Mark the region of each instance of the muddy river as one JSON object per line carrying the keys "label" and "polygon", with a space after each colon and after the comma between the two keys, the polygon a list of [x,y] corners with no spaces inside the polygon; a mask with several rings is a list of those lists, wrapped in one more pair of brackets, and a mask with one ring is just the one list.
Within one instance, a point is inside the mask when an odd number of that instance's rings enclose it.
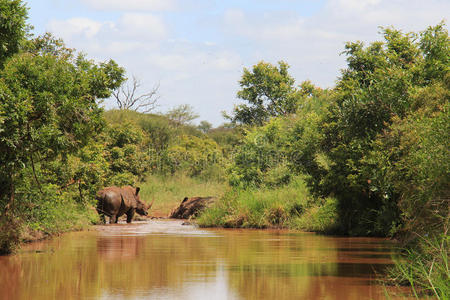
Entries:
{"label": "muddy river", "polygon": [[331,237],[309,233],[269,230],[231,230],[201,229],[176,221],[157,220],[153,221],[92,227],[90,231],[70,233],[54,239],[25,245],[19,254],[0,258],[0,299],[196,299],[277,299],[385,299],[385,288],[376,280],[390,263],[394,247],[391,242],[383,239]]}

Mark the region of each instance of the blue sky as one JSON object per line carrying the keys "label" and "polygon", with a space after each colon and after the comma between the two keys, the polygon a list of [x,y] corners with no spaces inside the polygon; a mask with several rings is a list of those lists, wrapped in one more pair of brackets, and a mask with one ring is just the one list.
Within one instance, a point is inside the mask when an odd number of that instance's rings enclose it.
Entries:
{"label": "blue sky", "polygon": [[[249,67],[261,60],[275,63],[282,59],[291,65],[290,72],[298,84],[307,79],[322,87],[332,87],[345,64],[345,57],[341,55],[345,42],[360,40],[367,43],[381,39],[378,26],[393,26],[404,31],[420,31],[443,20],[448,22],[450,14],[450,0],[280,0],[69,0],[31,0],[26,3],[29,8],[29,22],[35,26],[35,33],[40,34],[49,31],[65,40],[68,46],[84,52],[91,58],[101,62],[111,58],[126,68],[129,76],[135,75],[142,83],[142,93],[159,83],[160,97],[158,111],[163,112],[175,106],[186,103],[192,105],[200,117],[197,121],[206,120],[217,126],[223,122],[221,111],[229,111],[241,101],[235,97],[239,87],[238,83],[244,67]],[[109,108],[114,107],[114,103],[108,99],[104,104]]]}

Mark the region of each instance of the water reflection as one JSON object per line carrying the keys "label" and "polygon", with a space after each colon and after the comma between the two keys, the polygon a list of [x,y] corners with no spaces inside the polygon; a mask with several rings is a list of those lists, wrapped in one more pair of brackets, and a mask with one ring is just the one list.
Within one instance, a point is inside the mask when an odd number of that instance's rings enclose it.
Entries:
{"label": "water reflection", "polygon": [[0,299],[209,299],[384,299],[383,288],[375,283],[375,274],[383,272],[386,265],[390,263],[391,246],[387,241],[374,239],[344,238],[326,237],[308,233],[295,233],[284,231],[234,230],[202,230],[189,226],[182,226],[180,222],[164,221],[153,221],[148,223],[122,224],[107,226],[99,226],[96,230],[68,234],[54,240],[31,244],[23,249],[20,255],[0,258]]}

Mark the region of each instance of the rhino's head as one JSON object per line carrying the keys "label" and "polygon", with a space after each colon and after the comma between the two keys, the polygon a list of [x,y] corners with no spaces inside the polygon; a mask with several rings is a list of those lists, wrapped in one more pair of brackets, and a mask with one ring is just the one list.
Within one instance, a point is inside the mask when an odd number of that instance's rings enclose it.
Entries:
{"label": "rhino's head", "polygon": [[136,201],[136,212],[141,215],[146,216],[148,215],[148,211],[151,207],[153,203],[153,202],[149,205],[147,205],[143,202],[140,199],[139,193],[140,189],[139,187],[136,187],[135,195]]}

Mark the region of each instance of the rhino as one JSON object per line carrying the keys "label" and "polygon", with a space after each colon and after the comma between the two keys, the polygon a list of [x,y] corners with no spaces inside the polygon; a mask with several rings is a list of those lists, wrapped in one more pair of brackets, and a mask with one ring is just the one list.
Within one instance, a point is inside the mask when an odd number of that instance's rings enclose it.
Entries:
{"label": "rhino", "polygon": [[121,187],[111,186],[112,187],[107,187],[97,192],[96,198],[97,202],[97,207],[96,209],[105,224],[105,215],[109,217],[109,224],[118,223],[118,218],[124,214],[127,214],[127,223],[131,223],[133,217],[136,211],[139,215],[148,216],[148,210],[152,207],[153,202],[149,205],[147,205],[143,202],[140,199],[139,193],[140,189],[139,187],[125,186]]}
{"label": "rhino", "polygon": [[191,198],[185,197],[182,201],[178,207],[177,207],[170,213],[169,218],[183,219],[194,218],[203,210],[208,207],[212,205],[216,199],[215,197],[193,197]]}

